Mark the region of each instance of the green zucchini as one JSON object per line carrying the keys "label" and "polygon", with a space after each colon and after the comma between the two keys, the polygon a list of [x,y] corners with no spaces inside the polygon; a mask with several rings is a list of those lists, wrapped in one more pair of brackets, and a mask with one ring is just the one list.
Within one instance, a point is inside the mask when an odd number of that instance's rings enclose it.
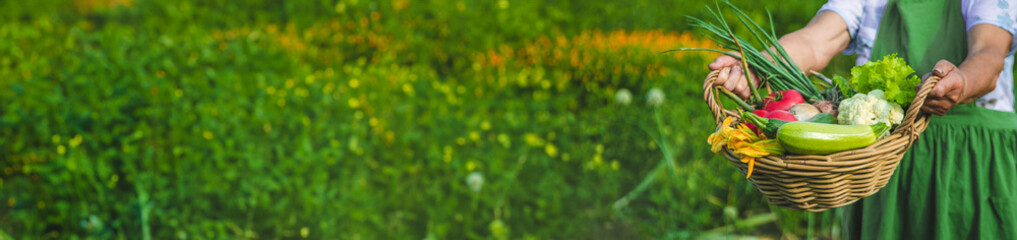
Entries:
{"label": "green zucchini", "polygon": [[777,134],[777,139],[786,150],[792,153],[801,154],[827,154],[866,147],[876,142],[877,138],[890,128],[881,122],[873,125],[842,125],[799,121],[797,122],[789,122],[780,127]]}

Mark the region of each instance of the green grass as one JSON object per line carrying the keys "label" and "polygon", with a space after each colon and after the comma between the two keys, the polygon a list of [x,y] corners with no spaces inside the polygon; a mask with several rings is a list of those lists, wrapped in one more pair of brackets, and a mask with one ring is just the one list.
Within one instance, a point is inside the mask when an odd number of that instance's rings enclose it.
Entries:
{"label": "green grass", "polygon": [[[703,39],[689,36],[683,14],[702,15],[705,5],[695,1],[429,1],[160,1],[134,0],[127,6],[92,9],[79,7],[90,1],[0,1],[0,180],[0,233],[21,239],[230,239],[239,238],[386,239],[423,238],[444,239],[679,238],[708,236],[805,234],[805,214],[772,209],[733,166],[711,153],[704,139],[715,127],[700,93],[710,55],[657,53],[668,48],[704,46]],[[765,18],[764,5],[773,11],[778,35],[806,24],[821,2],[788,3],[736,3],[757,20]],[[666,100],[657,107],[646,104],[649,90],[661,89]],[[483,184],[474,192],[466,181],[471,172],[483,175]],[[629,105],[617,102],[614,95],[623,88],[633,93]],[[853,62],[839,57],[838,67]]]}

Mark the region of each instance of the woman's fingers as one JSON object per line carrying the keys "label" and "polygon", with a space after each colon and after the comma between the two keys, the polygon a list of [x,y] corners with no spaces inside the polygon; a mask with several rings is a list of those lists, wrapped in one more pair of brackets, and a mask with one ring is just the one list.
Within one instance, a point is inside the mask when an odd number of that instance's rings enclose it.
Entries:
{"label": "woman's fingers", "polygon": [[[709,64],[708,67],[711,70],[718,70],[726,67],[730,67],[739,65],[740,61],[736,58],[728,55],[721,55],[716,58],[714,62]],[[739,56],[741,55],[737,52],[729,51],[729,53]]]}
{"label": "woman's fingers", "polygon": [[730,56],[724,55],[717,57],[714,62],[709,64],[708,66],[710,70],[716,70],[731,66],[736,65],[738,61],[734,58]]}
{"label": "woman's fingers", "polygon": [[940,77],[945,77],[950,73],[956,70],[956,66],[948,61],[946,60],[939,60],[934,67],[932,73]]}
{"label": "woman's fingers", "polygon": [[934,114],[940,116],[944,116],[945,114],[945,112],[941,110],[934,108],[927,107],[923,106],[922,108],[922,112],[923,111],[930,114]]}
{"label": "woman's fingers", "polygon": [[750,91],[744,69],[740,66],[734,66],[730,67],[726,67],[718,70],[718,77],[714,84],[721,86],[742,98],[748,98],[751,92]]}
{"label": "woman's fingers", "polygon": [[944,115],[951,109],[953,105],[944,100],[940,99],[926,99],[921,109],[923,111],[932,114],[940,115],[940,116]]}
{"label": "woman's fingers", "polygon": [[922,110],[931,114],[935,114],[941,116],[946,114],[956,103],[946,95],[944,90],[945,88],[944,84],[940,83],[927,96],[922,107]]}
{"label": "woman's fingers", "polygon": [[733,90],[732,88],[732,92],[744,99],[748,98],[749,94],[748,93],[748,87],[743,82],[739,82]]}
{"label": "woman's fingers", "polygon": [[960,103],[962,93],[964,86],[964,77],[951,70],[938,83],[929,94],[930,97],[938,98],[949,101],[954,104]]}
{"label": "woman's fingers", "polygon": [[748,86],[744,69],[740,66],[736,66],[732,71],[732,77],[736,83],[736,88],[732,91],[742,98],[748,98],[750,94],[750,90]]}
{"label": "woman's fingers", "polygon": [[740,93],[743,83],[740,82],[739,77],[741,74],[740,67],[728,67],[720,70],[720,73],[717,80],[718,84],[723,86],[726,89],[737,95],[741,96],[743,98],[748,95],[743,96]]}
{"label": "woman's fingers", "polygon": [[727,55],[723,55],[717,58],[716,58],[714,62],[708,65],[709,68],[714,71],[718,71],[718,76],[715,82],[715,84],[729,90],[742,98],[746,98],[750,95],[750,91],[745,74],[747,73],[742,67],[739,60],[733,57]]}
{"label": "woman's fingers", "polygon": [[944,115],[952,109],[952,107],[960,103],[959,92],[957,83],[949,82],[944,83],[937,84],[936,88],[927,96],[923,105],[922,110],[932,114]]}
{"label": "woman's fingers", "polygon": [[722,86],[727,89],[731,89],[733,86],[733,82],[729,81],[731,73],[731,69],[732,68],[728,67],[727,68],[723,68],[718,71],[718,76],[716,81],[715,82],[716,85],[718,85]]}
{"label": "woman's fingers", "polygon": [[956,71],[956,66],[945,60],[939,60],[931,72],[923,75],[923,84],[930,76],[936,76],[942,78],[928,94],[922,107],[922,111],[932,114],[940,115],[941,116],[946,114],[956,105],[961,103],[964,93],[965,82],[965,77],[960,71]]}
{"label": "woman's fingers", "polygon": [[[939,94],[945,94],[944,90],[949,90],[947,89],[940,89],[944,82],[947,82],[947,77],[956,70],[956,66],[948,61],[944,60],[939,60],[936,64],[931,72],[927,73],[922,76],[922,85],[926,82],[928,78],[932,76],[936,76],[941,78],[941,80],[934,91],[929,95]],[[921,85],[920,85],[915,89],[918,90]],[[940,90],[940,92],[936,92],[936,90]],[[937,96],[943,96],[939,95]]]}
{"label": "woman's fingers", "polygon": [[940,81],[933,89],[929,94],[928,96],[930,97],[934,97],[938,98],[945,97],[947,92],[948,92],[949,88],[947,85],[949,85],[952,83],[944,81]]}

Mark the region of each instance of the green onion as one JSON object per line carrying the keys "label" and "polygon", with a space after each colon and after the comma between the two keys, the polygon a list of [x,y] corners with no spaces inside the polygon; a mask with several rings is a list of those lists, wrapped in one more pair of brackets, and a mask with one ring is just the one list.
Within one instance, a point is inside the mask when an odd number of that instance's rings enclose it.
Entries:
{"label": "green onion", "polygon": [[[747,14],[730,3],[725,2],[738,19],[749,31],[753,39],[757,40],[762,45],[764,50],[773,60],[767,59],[759,49],[748,41],[732,33],[731,27],[723,16],[719,4],[716,9],[706,6],[713,18],[715,23],[708,22],[691,16],[687,16],[692,26],[708,32],[708,37],[717,43],[724,49],[741,53],[741,57],[729,53],[723,50],[699,48],[681,48],[673,49],[663,52],[682,51],[704,51],[715,52],[731,56],[742,61],[746,70],[750,67],[773,89],[779,91],[791,89],[799,91],[804,97],[813,101],[824,100],[823,96],[806,75],[794,62],[781,45],[772,26],[772,16],[767,9],[767,15],[771,24],[769,31],[756,23]],[[748,71],[744,72],[750,76],[749,83],[755,101],[759,98],[754,81]],[[773,46],[773,49],[765,46]]]}

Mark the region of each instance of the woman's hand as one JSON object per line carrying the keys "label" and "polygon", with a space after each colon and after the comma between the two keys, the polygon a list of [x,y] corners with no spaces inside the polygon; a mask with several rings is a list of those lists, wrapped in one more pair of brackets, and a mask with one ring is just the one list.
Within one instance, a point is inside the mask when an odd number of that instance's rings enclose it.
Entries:
{"label": "woman's hand", "polygon": [[[740,97],[744,99],[748,98],[751,92],[744,69],[743,69],[741,61],[731,56],[725,55],[721,55],[715,59],[715,61],[707,66],[711,71],[715,71],[719,70],[719,74],[715,84],[723,87],[731,91]],[[728,52],[736,55],[740,55],[736,52]],[[755,74],[753,79],[758,79]]]}
{"label": "woman's hand", "polygon": [[991,92],[995,89],[998,77],[1003,68],[1012,37],[1007,31],[997,26],[989,24],[977,24],[968,31],[968,54],[963,63],[957,66],[945,60],[940,60],[934,67],[932,72],[923,76],[923,83],[931,74],[942,78],[926,98],[922,110],[931,114],[944,115],[955,105],[969,103]]}
{"label": "woman's hand", "polygon": [[953,64],[945,60],[939,60],[931,73],[928,73],[923,76],[923,85],[928,78],[934,75],[941,78],[939,82],[927,96],[921,110],[925,112],[942,116],[946,114],[952,107],[958,104],[965,103],[965,88],[967,81],[966,75]]}

